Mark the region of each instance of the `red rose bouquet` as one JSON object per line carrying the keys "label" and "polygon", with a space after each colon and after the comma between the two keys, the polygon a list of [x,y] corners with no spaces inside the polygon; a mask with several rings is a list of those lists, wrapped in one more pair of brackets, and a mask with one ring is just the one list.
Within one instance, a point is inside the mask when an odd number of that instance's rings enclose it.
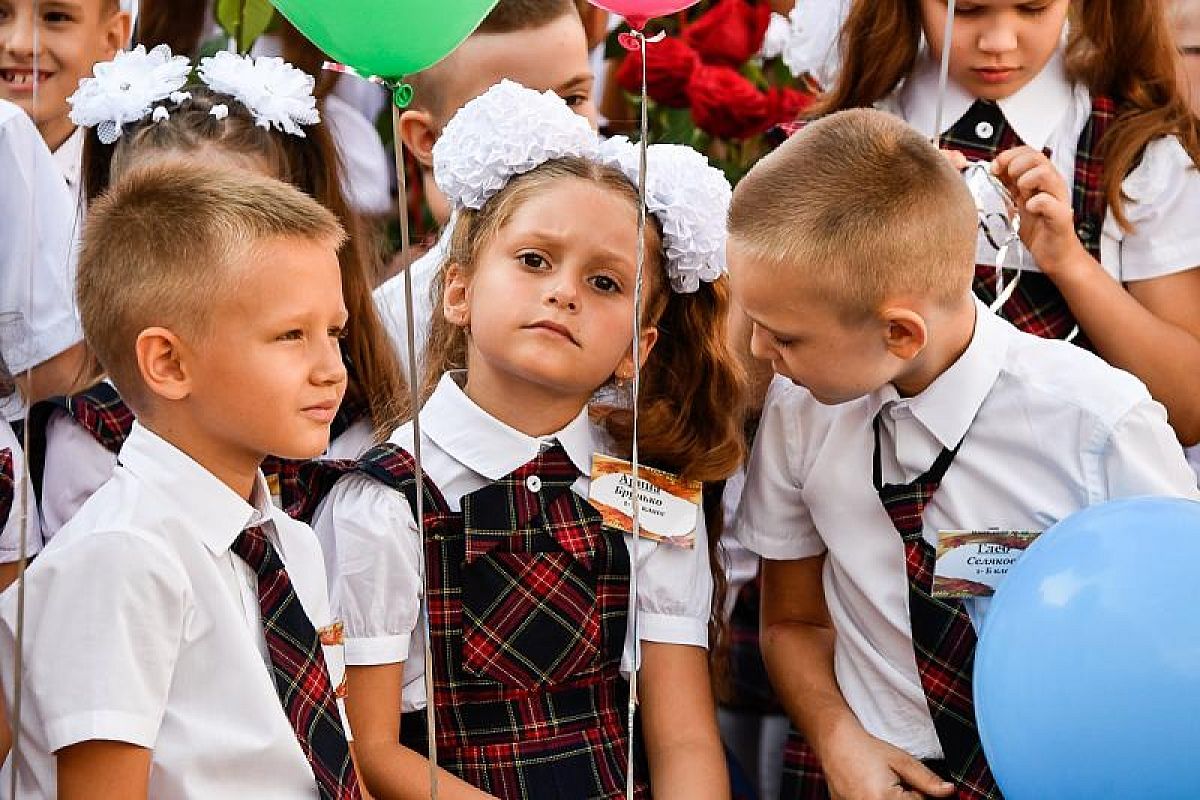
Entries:
{"label": "red rose bouquet", "polygon": [[[723,168],[732,182],[738,180],[768,148],[764,134],[775,125],[796,119],[814,100],[818,89],[811,78],[795,79],[778,56],[764,57],[762,50],[772,16],[768,0],[716,0],[693,7],[692,11],[664,21],[665,39],[647,42],[646,59],[647,91],[651,141],[685,143],[702,151]],[[635,104],[640,101],[642,61],[639,51],[609,50],[620,55],[613,77]],[[629,133],[637,110],[621,119],[610,119],[613,128]]]}

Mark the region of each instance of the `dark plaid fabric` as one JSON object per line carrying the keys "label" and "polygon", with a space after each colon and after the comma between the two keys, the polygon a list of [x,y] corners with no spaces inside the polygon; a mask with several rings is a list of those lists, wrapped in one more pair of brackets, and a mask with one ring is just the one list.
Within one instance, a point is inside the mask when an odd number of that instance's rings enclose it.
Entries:
{"label": "dark plaid fabric", "polygon": [[6,526],[11,512],[15,497],[15,480],[12,450],[4,447],[0,452],[0,531]]}
{"label": "dark plaid fabric", "polygon": [[875,437],[873,480],[881,501],[904,543],[909,587],[909,606],[918,671],[945,759],[949,779],[956,783],[958,800],[995,800],[1001,796],[982,751],[973,704],[972,679],[976,640],[974,628],[961,600],[934,598],[931,593],[935,558],[935,550],[923,537],[922,514],[959,450],[944,448],[930,470],[908,484],[886,484],[882,482],[880,451],[880,423],[878,415],[873,423]]}
{"label": "dark plaid fabric", "polygon": [[[498,798],[623,798],[629,740],[625,722],[628,687],[618,670],[626,632],[630,562],[621,532],[603,528],[599,513],[569,488],[580,474],[557,444],[506,477],[462,498],[462,512],[453,513],[433,483],[424,481],[426,605],[431,631],[433,702],[439,765]],[[387,443],[365,454],[359,469],[404,494],[411,508],[416,509],[415,463],[408,452]],[[424,711],[405,715],[401,740],[417,751],[427,751]],[[644,763],[637,763],[638,797],[649,797]]]}
{"label": "dark plaid fabric", "polygon": [[819,761],[814,751],[797,731],[790,729],[785,747],[780,796],[780,800],[830,800],[831,795]]}
{"label": "dark plaid fabric", "polygon": [[[1104,190],[1104,164],[1099,145],[1117,114],[1116,104],[1110,98],[1094,96],[1090,115],[1077,143],[1072,183],[1076,232],[1088,252],[1099,261],[1102,226],[1108,210]],[[1052,281],[1040,272],[1027,271],[1022,274],[1016,289],[1001,310],[1004,317],[1020,330],[1046,338],[1065,338],[1075,329],[1076,321],[1065,300]],[[1024,144],[1005,120],[996,102],[977,100],[968,111],[940,140],[941,147],[959,151],[972,160],[992,161],[998,153]],[[989,306],[997,297],[997,274],[993,265],[977,265],[974,286],[975,293]],[[807,121],[799,120],[778,126],[776,140],[781,141],[802,129]],[[985,138],[978,136],[980,122],[987,122],[991,135]],[[1076,344],[1090,349],[1090,344],[1081,333],[1072,340]],[[1004,273],[1005,285],[1016,277],[1016,270],[1006,269]]]}
{"label": "dark plaid fabric", "polygon": [[282,560],[260,526],[243,530],[230,548],[257,573],[259,606],[277,692],[300,745],[312,768],[322,800],[357,800],[362,797],[335,698],[335,693],[325,662],[319,635],[297,597]]}
{"label": "dark plaid fabric", "polygon": [[782,712],[771,686],[762,655],[760,644],[759,617],[761,601],[761,575],[744,585],[739,591],[731,614],[729,626],[729,656],[730,662],[729,697],[721,704],[735,711],[762,714],[777,714]]}
{"label": "dark plaid fabric", "polygon": [[105,382],[100,382],[80,393],[45,401],[47,406],[64,410],[86,431],[109,452],[117,454],[131,432],[135,418],[133,412],[123,401],[114,387]]}

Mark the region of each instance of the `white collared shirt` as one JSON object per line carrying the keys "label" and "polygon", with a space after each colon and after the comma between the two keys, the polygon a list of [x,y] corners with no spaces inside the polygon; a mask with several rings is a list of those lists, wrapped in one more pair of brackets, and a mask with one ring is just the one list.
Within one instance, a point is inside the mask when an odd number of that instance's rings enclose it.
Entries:
{"label": "white collared shirt", "polygon": [[[0,354],[14,375],[49,360],[84,338],[72,298],[75,270],[72,225],[76,211],[53,159],[37,129],[19,106],[0,100],[0,299]],[[24,416],[17,404],[4,404],[5,414],[12,420]]]}
{"label": "white collared shirt", "polygon": [[[423,607],[420,574],[421,542],[411,508],[403,495],[371,478],[355,474],[341,479],[318,511],[313,524],[325,553],[335,611],[346,624],[346,655],[348,665],[370,665],[404,662],[403,712],[424,709]],[[546,441],[556,439],[583,475],[571,488],[586,498],[595,443],[586,408],[560,432],[544,439],[527,436],[488,415],[466,396],[452,374],[445,375],[422,411],[422,462],[427,478],[438,487],[452,510],[459,510],[462,497],[486,486],[534,459]],[[695,548],[687,549],[642,540],[637,543],[638,583],[637,600],[641,640],[706,647],[712,587],[703,514],[698,512]],[[404,449],[412,450],[412,426],[406,423],[388,440]],[[634,660],[631,626],[623,650],[622,670],[627,673]],[[632,537],[626,536],[626,545],[633,551]]]}
{"label": "white collared shirt", "polygon": [[[873,418],[882,409],[881,461],[885,483],[910,482],[929,468],[942,448],[963,445],[923,515],[925,538],[935,544],[937,530],[990,528],[1042,531],[1077,510],[1111,499],[1140,495],[1198,497],[1197,485],[1162,409],[1136,378],[1069,344],[1022,333],[978,304],[975,333],[965,354],[920,395],[902,399],[890,384],[871,394],[837,406],[821,405],[805,390],[778,376],[770,388],[749,466],[736,529],[741,542],[767,559],[792,560],[827,554],[823,582],[828,608],[836,630],[835,672],[844,697],[868,732],[923,759],[942,756],[921,686],[912,645],[904,551],[901,541],[872,484]],[[986,600],[967,604],[977,625],[986,612]]]}
{"label": "white collared shirt", "polygon": [[[449,249],[449,241],[453,231],[454,215],[443,229],[434,245],[406,269],[412,275],[413,289],[413,314],[415,349],[419,373],[423,371],[423,362],[435,312],[441,312],[441,297],[433,298],[438,274]],[[380,319],[397,353],[406,381],[409,376],[408,338],[407,327],[408,313],[405,294],[405,278],[403,272],[387,280],[374,291],[373,296]]]}
{"label": "white collared shirt", "polygon": [[[1200,173],[1176,136],[1166,136],[1149,143],[1140,161],[1122,183],[1126,214],[1134,230],[1126,234],[1109,208],[1102,226],[1100,263],[1119,282],[1153,279],[1200,267]],[[1078,140],[1090,116],[1092,96],[1085,86],[1070,83],[1061,50],[1032,81],[1015,94],[997,102],[1006,119],[1024,143],[1037,150],[1051,149],[1050,159],[1072,193]],[[923,134],[932,135],[938,94],[938,65],[923,51],[911,76],[880,107],[905,119]],[[951,79],[946,85],[941,130],[944,134],[966,113],[975,99]],[[981,235],[977,255],[977,264],[994,264],[996,251]],[[1036,269],[1036,263],[1023,244],[1018,244],[1025,268]]]}
{"label": "white collared shirt", "polygon": [[[56,775],[55,750],[95,738],[126,742],[154,750],[148,794],[156,798],[317,798],[314,776],[281,705],[268,665],[253,571],[229,549],[241,530],[262,523],[287,567],[294,589],[315,627],[330,624],[322,555],[310,530],[271,506],[260,474],[252,506],[176,447],[136,424],[112,477],[56,536],[27,572],[21,762],[17,767],[20,797],[55,797]],[[14,651],[16,593],[0,594],[0,653],[10,662]],[[331,679],[338,686],[344,671],[339,647],[324,648]],[[12,709],[12,671],[3,669],[4,691]]]}
{"label": "white collared shirt", "polygon": [[42,546],[39,521],[31,483],[25,468],[24,452],[11,426],[0,418],[0,451],[6,450],[10,451],[13,482],[13,495],[8,516],[0,526],[0,563],[13,563],[19,560],[21,551],[22,520],[24,521],[25,551],[27,557],[37,554]]}

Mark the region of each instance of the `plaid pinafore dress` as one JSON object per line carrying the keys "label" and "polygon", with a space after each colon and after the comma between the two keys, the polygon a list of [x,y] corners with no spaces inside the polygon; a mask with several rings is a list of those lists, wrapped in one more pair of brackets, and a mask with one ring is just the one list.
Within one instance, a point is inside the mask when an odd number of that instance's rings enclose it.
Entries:
{"label": "plaid pinafore dress", "polygon": [[[504,800],[620,798],[624,795],[628,740],[625,718],[629,686],[619,671],[626,633],[629,597],[630,559],[622,533],[602,526],[600,513],[570,489],[580,473],[557,443],[511,474],[462,498],[461,512],[453,512],[434,484],[424,481],[426,606],[430,627],[434,709],[439,765],[473,785]],[[416,509],[415,461],[407,451],[386,443],[363,455],[358,470],[403,494]],[[401,743],[427,753],[426,711],[406,713],[402,720]],[[645,767],[639,758],[637,797],[649,797]]]}

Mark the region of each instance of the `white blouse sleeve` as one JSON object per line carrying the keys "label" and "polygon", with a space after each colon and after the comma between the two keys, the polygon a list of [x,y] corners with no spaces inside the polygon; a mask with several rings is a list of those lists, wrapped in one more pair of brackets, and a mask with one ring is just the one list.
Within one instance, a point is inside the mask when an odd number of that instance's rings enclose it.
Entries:
{"label": "white blouse sleeve", "polygon": [[41,500],[42,532],[47,542],[72,518],[79,509],[113,474],[118,458],[97,441],[64,410],[56,410],[47,422],[45,458]]}
{"label": "white blouse sleeve", "polygon": [[313,525],[324,552],[331,585],[330,596],[334,616],[344,623],[346,664],[350,665],[371,665],[406,662],[421,605],[419,533],[407,501],[401,493],[361,474],[352,474],[338,482],[318,512]]}
{"label": "white blouse sleeve", "polygon": [[1177,138],[1170,136],[1152,141],[1147,147],[1140,163],[1124,180],[1122,187],[1129,200],[1125,204],[1126,215],[1133,228],[1131,232],[1122,231],[1110,209],[1105,221],[1101,260],[1106,264],[1116,263],[1120,265],[1119,279],[1124,282],[1152,279],[1200,267],[1200,227],[1196,223],[1200,218],[1200,172]]}
{"label": "white blouse sleeve", "polygon": [[7,520],[0,520],[0,563],[14,563],[20,559],[22,522],[25,519],[25,551],[27,558],[41,551],[42,540],[34,496],[26,472],[23,452],[10,426],[0,419],[0,452],[8,450],[11,461],[12,495]]}
{"label": "white blouse sleeve", "polygon": [[750,550],[767,559],[788,560],[817,556],[825,551],[825,546],[812,520],[802,496],[804,469],[799,456],[805,445],[800,440],[800,417],[804,408],[799,389],[783,378],[776,378],[771,385],[746,471],[745,482],[734,528],[738,540]]}

